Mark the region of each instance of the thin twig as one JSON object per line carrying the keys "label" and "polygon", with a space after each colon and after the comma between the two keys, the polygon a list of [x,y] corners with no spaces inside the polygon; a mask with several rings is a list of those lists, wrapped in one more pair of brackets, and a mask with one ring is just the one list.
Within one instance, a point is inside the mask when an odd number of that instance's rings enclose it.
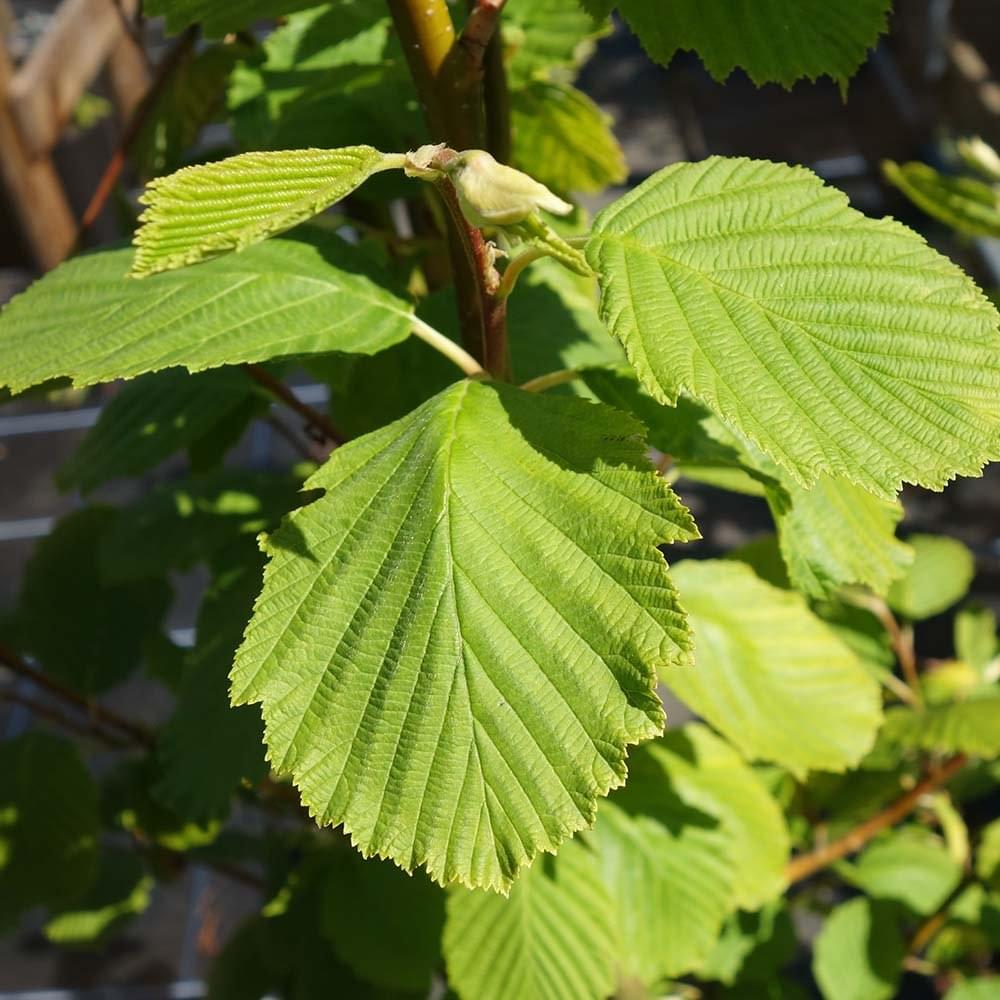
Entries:
{"label": "thin twig", "polygon": [[268,413],[265,418],[266,423],[304,459],[311,462],[321,462],[325,460],[326,456],[311,440],[307,441],[303,440],[274,413]]}
{"label": "thin twig", "polygon": [[477,0],[469,15],[459,40],[459,44],[466,52],[470,62],[470,68],[474,71],[481,71],[486,50],[497,29],[501,13],[507,0]]}
{"label": "thin twig", "polygon": [[58,727],[85,739],[94,739],[113,749],[125,749],[133,745],[101,729],[91,720],[89,724],[81,722],[64,714],[53,706],[38,700],[27,697],[14,690],[0,690],[0,702],[22,706],[37,717],[45,719],[53,723]]}
{"label": "thin twig", "polygon": [[345,443],[346,438],[333,424],[327,416],[299,399],[291,389],[261,366],[254,364],[243,364],[243,368],[250,377],[292,410],[301,416],[308,426],[334,446]]}
{"label": "thin twig", "polygon": [[955,902],[969,887],[973,880],[967,877],[962,879],[933,914],[924,920],[912,937],[908,949],[909,956],[918,957],[931,942],[947,921],[951,907]]}
{"label": "thin twig", "polygon": [[792,859],[786,867],[785,875],[789,884],[800,881],[840,859],[860,849],[879,833],[901,821],[915,809],[922,797],[948,782],[967,762],[967,755],[960,753],[949,759],[939,768],[930,773],[912,789],[879,813],[857,826],[841,837],[818,849]]}
{"label": "thin twig", "polygon": [[554,387],[568,383],[580,378],[580,372],[575,369],[562,369],[539,376],[523,383],[520,387],[523,391],[534,392],[541,392]]}
{"label": "thin twig", "polygon": [[37,687],[82,710],[95,722],[112,726],[128,736],[132,741],[147,747],[153,744],[152,734],[145,728],[88,699],[31,666],[14,651],[0,643],[0,664],[15,674],[25,678]]}
{"label": "thin twig", "polygon": [[467,352],[459,345],[423,321],[418,318],[414,317],[412,321],[412,329],[414,334],[457,365],[465,374],[471,377],[482,377],[488,374],[484,368]]}
{"label": "thin twig", "polygon": [[187,29],[177,40],[158,65],[152,83],[135,110],[122,134],[118,145],[107,164],[99,182],[83,214],[77,235],[76,246],[80,245],[84,236],[101,213],[117,183],[126,163],[128,153],[140,134],[160,95],[177,67],[193,48],[198,36],[198,28],[193,26]]}
{"label": "thin twig", "polygon": [[885,601],[873,595],[860,591],[848,593],[847,597],[850,602],[868,611],[876,617],[885,630],[912,697],[908,700],[917,707],[922,707],[923,702],[912,628],[900,624]]}

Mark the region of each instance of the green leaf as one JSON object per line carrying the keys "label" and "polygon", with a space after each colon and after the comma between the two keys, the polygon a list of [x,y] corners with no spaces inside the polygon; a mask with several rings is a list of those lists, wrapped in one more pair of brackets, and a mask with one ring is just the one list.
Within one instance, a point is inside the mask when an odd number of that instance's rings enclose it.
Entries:
{"label": "green leaf", "polygon": [[774,760],[798,776],[813,768],[839,772],[856,764],[872,746],[882,719],[880,689],[853,654],[809,610],[802,598],[794,592],[779,590],[757,578],[749,567],[734,561],[686,561],[675,566],[671,573],[690,617],[695,639],[695,669],[674,665],[661,670],[661,679],[689,706],[725,735],[748,759]]}
{"label": "green leaf", "polygon": [[962,866],[951,857],[943,844],[925,830],[909,827],[891,833],[867,847],[853,866],[845,866],[839,873],[849,882],[873,898],[901,903],[918,915],[927,916],[937,911],[957,886],[962,876]]}
{"label": "green leaf", "polygon": [[308,6],[315,0],[148,0],[144,12],[150,16],[166,16],[167,31],[175,33],[192,24],[199,23],[207,37],[218,38],[236,29],[248,27],[258,20],[278,17]]}
{"label": "green leaf", "polygon": [[691,517],[647,464],[634,421],[609,409],[571,398],[545,397],[490,383],[462,382],[443,392],[404,419],[341,448],[305,486],[326,489],[326,496],[292,515],[270,541],[271,559],[257,606],[232,673],[234,704],[262,702],[270,761],[279,772],[289,772],[319,823],[342,823],[362,852],[391,858],[406,869],[425,864],[434,880],[505,889],[523,864],[593,822],[597,798],[624,781],[626,745],[653,737],[663,725],[654,669],[686,658],[689,637],[657,544],[692,537]]}
{"label": "green leaf", "polygon": [[896,995],[896,989],[901,976],[906,947],[892,906],[860,897],[843,904],[831,913],[815,942],[813,971],[825,1000],[889,1000]]}
{"label": "green leaf", "polygon": [[312,149],[245,153],[220,161],[188,167],[149,183],[140,201],[146,205],[134,241],[136,250],[130,274],[139,278],[193,264],[253,245],[309,219],[351,193],[373,174],[397,166],[396,160],[367,145],[328,150]]}
{"label": "green leaf", "polygon": [[985,882],[994,884],[995,888],[1000,888],[1000,832],[1000,818],[985,826],[980,836],[976,851],[976,862],[975,869],[977,876]]}
{"label": "green leaf", "polygon": [[641,750],[656,762],[670,786],[687,804],[717,816],[732,839],[729,850],[735,863],[733,898],[736,905],[747,910],[756,909],[780,895],[785,886],[784,870],[789,854],[789,836],[781,809],[760,780],[734,749],[704,726],[693,722]]}
{"label": "green leaf", "polygon": [[611,332],[621,340],[645,387],[663,402],[673,403],[685,389],[808,487],[824,472],[847,478],[890,500],[904,481],[939,489],[956,474],[978,474],[985,462],[1000,456],[1000,335],[997,312],[956,266],[928,247],[920,237],[892,220],[870,220],[848,206],[846,197],[805,170],[762,161],[713,157],[696,164],[677,164],[658,173],[597,216],[586,253],[602,285],[602,315]]}
{"label": "green leaf", "polygon": [[731,851],[732,839],[716,817],[690,806],[665,785],[655,765],[650,776],[642,769],[645,761],[636,760],[636,770],[622,796],[602,805],[591,839],[594,845],[619,926],[618,964],[623,978],[636,978],[649,985],[666,976],[678,976],[700,967],[712,951],[731,903],[735,866]]}
{"label": "green leaf", "polygon": [[915,162],[899,164],[887,160],[882,166],[885,178],[923,211],[940,221],[966,235],[1000,237],[1000,189],[974,178],[947,176],[927,165]]}
{"label": "green leaf", "polygon": [[364,859],[354,852],[342,852],[332,865],[322,891],[321,918],[323,931],[332,943],[336,955],[361,978],[382,987],[427,992],[434,972],[440,964],[441,940],[445,916],[445,894],[421,873],[410,876],[388,862]]}
{"label": "green leaf", "polygon": [[574,368],[620,361],[622,356],[620,347],[607,333],[597,313],[595,280],[571,273],[555,261],[544,259],[532,264],[519,280],[508,306],[509,337],[515,378],[521,382],[563,368]]}
{"label": "green leaf", "polygon": [[97,422],[57,474],[57,481],[62,489],[76,487],[86,494],[107,481],[120,477],[137,475],[154,467],[181,449],[191,446],[212,429],[235,417],[245,418],[264,401],[262,395],[244,372],[219,370],[193,376],[181,370],[168,370],[145,376],[124,386],[103,409]]}
{"label": "green leaf", "polygon": [[96,876],[99,823],[96,789],[74,746],[43,732],[32,732],[0,743],[0,928],[7,928],[22,912],[38,904],[59,907],[77,898],[87,890]]}
{"label": "green leaf", "polygon": [[[258,57],[240,63],[232,75],[228,98],[236,137],[244,147],[271,149],[337,146],[362,143],[389,149],[414,148],[425,140],[425,129],[399,42],[391,28],[391,18],[383,0],[340,0],[294,14],[262,43]],[[386,177],[377,179],[370,190],[385,186]]]}
{"label": "green leaf", "polygon": [[891,587],[887,599],[893,610],[910,619],[921,620],[943,612],[963,598],[967,592],[975,574],[975,562],[971,551],[959,541],[943,536],[918,534],[909,537],[908,541],[914,552],[914,559],[906,575]]}
{"label": "green leaf", "polygon": [[131,151],[131,159],[143,177],[147,177],[175,170],[185,164],[204,126],[208,124],[224,109],[227,84],[236,62],[247,50],[241,43],[211,45],[201,51],[189,50],[181,62],[172,69],[148,113]]}
{"label": "green leaf", "polygon": [[696,50],[713,77],[722,83],[736,68],[744,69],[757,86],[772,81],[789,87],[803,76],[813,80],[826,74],[840,83],[842,89],[864,61],[868,51],[886,29],[891,0],[852,0],[850,4],[832,3],[827,0],[671,0],[669,17],[655,0],[584,0],[584,7],[597,13],[616,5],[653,59],[666,65],[679,49]]}
{"label": "green leaf", "polygon": [[154,882],[135,853],[116,849],[105,849],[101,854],[96,881],[81,899],[58,908],[45,925],[44,933],[51,942],[63,946],[92,946],[98,944],[127,920],[144,912],[151,902]]}
{"label": "green leaf", "polygon": [[945,1000],[995,1000],[1000,993],[1000,977],[988,977],[963,979],[950,988],[945,996]]}
{"label": "green leaf", "polygon": [[973,606],[964,608],[956,615],[954,625],[954,639],[956,656],[981,675],[1000,653],[1000,639],[997,635],[998,624],[996,614],[990,608]]}
{"label": "green leaf", "polygon": [[[93,507],[77,511],[60,520],[51,534],[39,542],[26,569],[19,601],[19,619],[25,644],[49,675],[83,694],[97,694],[124,680],[139,664],[145,640],[158,629],[171,601],[171,588],[164,579],[151,579],[125,584],[106,583],[100,571],[99,554],[103,538],[116,527],[117,513],[109,508]],[[53,627],[53,615],[57,615],[58,627]]]}
{"label": "green leaf", "polygon": [[852,483],[823,475],[807,490],[786,476],[783,480],[784,496],[770,490],[768,496],[778,529],[779,545],[793,585],[809,597],[822,598],[849,584],[865,585],[877,594],[884,594],[913,561],[913,551],[895,537],[895,529],[903,515],[902,505],[896,500],[885,500]]}
{"label": "green leaf", "polygon": [[501,21],[508,73],[513,92],[534,79],[569,78],[593,53],[596,39],[608,33],[610,28],[607,22],[609,9],[591,16],[582,10],[575,0],[508,0]]}
{"label": "green leaf", "polygon": [[986,758],[1000,756],[1000,693],[994,689],[981,696],[958,702],[929,706],[922,711],[901,707],[892,708],[886,715],[884,737],[890,741],[907,747],[948,752],[963,752]]}
{"label": "green leaf", "polygon": [[103,538],[100,548],[101,573],[108,582],[125,582],[162,574],[170,569],[188,569],[242,538],[254,538],[258,533],[275,527],[285,513],[302,502],[298,481],[292,476],[223,469],[202,477],[165,484],[154,489],[134,505],[121,511],[116,521]]}
{"label": "green leaf", "polygon": [[611,130],[611,119],[589,97],[568,84],[539,80],[511,92],[511,121],[513,137],[513,164],[542,183],[558,191],[591,193],[598,192],[610,185],[623,183],[628,173],[623,152]]}
{"label": "green leaf", "polygon": [[796,938],[794,928],[786,905],[781,901],[770,904],[756,913],[742,912],[734,914],[728,919],[708,960],[698,972],[699,978],[719,981],[727,985],[739,982],[745,990],[747,983],[753,983],[755,991],[774,980],[779,970],[793,960],[796,950]]}
{"label": "green leaf", "polygon": [[443,945],[449,980],[462,1000],[602,1000],[614,991],[616,934],[612,913],[614,904],[602,882],[600,868],[593,854],[574,840],[563,847],[556,859],[541,856],[521,875],[506,898],[496,894],[456,889],[449,895]]}
{"label": "green leaf", "polygon": [[174,712],[159,734],[158,757],[163,773],[153,789],[154,795],[177,815],[201,824],[226,815],[233,793],[243,781],[256,786],[267,774],[260,712],[254,707],[230,708],[228,696],[228,673],[257,595],[263,560],[251,541],[237,550],[237,556],[218,569],[200,608],[197,624],[197,643],[189,659]]}
{"label": "green leaf", "polygon": [[56,376],[69,376],[79,386],[180,366],[192,371],[273,358],[333,351],[373,353],[407,337],[412,313],[411,305],[377,285],[361,268],[348,246],[339,237],[309,231],[287,239],[275,239],[232,256],[146,281],[125,279],[132,255],[128,250],[101,252],[75,258],[46,276],[0,311],[0,381],[18,390]]}

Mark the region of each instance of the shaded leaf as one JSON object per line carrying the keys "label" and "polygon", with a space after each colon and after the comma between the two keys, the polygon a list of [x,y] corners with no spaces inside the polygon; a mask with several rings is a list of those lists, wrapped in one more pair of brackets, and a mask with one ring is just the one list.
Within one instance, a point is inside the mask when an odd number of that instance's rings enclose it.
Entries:
{"label": "shaded leaf", "polygon": [[828,74],[846,90],[846,82],[864,62],[868,51],[886,29],[891,0],[857,0],[833,2],[826,0],[672,0],[669,18],[655,0],[582,0],[584,8],[600,14],[616,5],[652,58],[666,65],[679,49],[695,49],[714,78],[722,83],[735,68],[742,68],[758,86],[773,81],[788,87],[803,76],[813,80]]}
{"label": "shaded leaf", "polygon": [[780,895],[785,887],[784,870],[789,854],[789,838],[783,814],[777,803],[751,769],[734,749],[704,726],[693,722],[678,730],[672,731],[640,752],[652,759],[661,768],[666,782],[688,804],[718,817],[723,827],[731,836],[729,851],[735,863],[733,898],[735,905],[748,910],[757,908]]}
{"label": "shaded leaf", "polygon": [[611,119],[587,96],[575,88],[566,84],[537,80],[511,93],[512,152],[514,165],[556,191],[593,193],[610,185],[622,183],[628,177],[624,154],[611,129]]}
{"label": "shaded leaf", "polygon": [[895,911],[891,905],[859,897],[837,907],[827,919],[815,943],[813,970],[825,1000],[888,1000],[896,995],[906,949]]}
{"label": "shaded leaf", "polygon": [[602,805],[594,831],[589,837],[599,857],[602,875],[615,907],[620,939],[618,962],[622,978],[636,978],[647,984],[695,970],[708,958],[730,908],[735,867],[731,851],[732,839],[717,817],[688,805],[669,788],[655,766],[647,773],[648,759],[637,759],[628,786],[614,800]]}
{"label": "shaded leaf", "polygon": [[263,558],[249,540],[235,559],[227,559],[217,571],[202,604],[197,621],[197,644],[191,653],[173,713],[160,732],[157,751],[162,773],[153,789],[154,795],[176,814],[201,824],[226,815],[234,791],[244,781],[254,786],[268,774],[264,756],[263,729],[259,711],[255,706],[231,708],[228,697],[228,675],[258,591]]}
{"label": "shaded leaf", "polygon": [[110,582],[132,581],[162,574],[171,569],[188,569],[242,538],[252,539],[261,532],[275,527],[285,513],[302,503],[300,484],[293,476],[223,469],[203,477],[167,483],[157,487],[131,507],[122,510],[101,541],[99,557],[102,575]]}
{"label": "shaded leaf", "polygon": [[102,410],[97,422],[58,473],[57,480],[63,489],[76,487],[86,494],[110,479],[137,475],[154,467],[177,451],[195,444],[214,428],[232,418],[247,419],[252,411],[265,402],[253,383],[243,372],[220,370],[191,375],[181,370],[167,370],[145,376],[125,386]]}
{"label": "shaded leaf", "polygon": [[753,983],[755,992],[774,979],[779,970],[790,962],[795,955],[797,942],[793,925],[785,904],[781,901],[768,905],[758,912],[741,912],[734,914],[728,919],[708,960],[698,972],[700,978],[720,981],[728,986],[739,982],[745,991],[747,983]]}
{"label": "shaded leaf", "polygon": [[430,987],[432,975],[440,963],[441,941],[445,915],[445,893],[422,873],[408,875],[389,862],[362,858],[354,852],[342,852],[330,867],[322,892],[321,919],[323,929],[338,957],[362,979],[383,987],[427,992]]}
{"label": "shaded leaf", "polygon": [[91,885],[97,873],[99,823],[96,790],[74,747],[62,740],[42,732],[32,732],[0,743],[0,928],[8,928],[22,912],[38,904],[60,907],[81,896]]}
{"label": "shaded leaf", "polygon": [[219,38],[232,31],[250,26],[256,20],[279,17],[310,5],[315,0],[148,0],[144,12],[151,16],[165,16],[168,31],[177,32],[192,24],[199,23],[208,37]]}
{"label": "shaded leaf", "polygon": [[291,516],[269,542],[272,562],[232,675],[234,704],[262,701],[270,760],[278,772],[290,773],[319,823],[342,823],[363,853],[390,857],[406,869],[425,864],[434,880],[506,888],[522,864],[593,822],[597,798],[625,780],[625,746],[655,736],[663,721],[654,668],[684,659],[689,637],[657,544],[692,537],[691,517],[645,460],[634,421],[609,409],[571,398],[544,397],[489,383],[462,382],[438,395],[402,420],[341,448],[305,486],[326,489],[326,496]]}
{"label": "shaded leaf", "polygon": [[612,992],[614,986],[616,933],[612,915],[613,902],[603,884],[597,860],[590,851],[575,841],[565,844],[557,858],[539,857],[519,878],[506,898],[496,894],[456,889],[449,895],[444,940],[448,977],[462,1000],[601,1000]]}
{"label": "shaded leaf", "polygon": [[24,643],[48,674],[83,694],[97,694],[123,681],[139,664],[146,639],[157,632],[171,601],[171,588],[163,577],[125,584],[106,582],[101,572],[99,555],[102,541],[116,527],[118,514],[109,508],[89,507],[62,518],[50,535],[40,540],[25,571],[19,602],[19,617]]}
{"label": "shaded leaf", "polygon": [[909,827],[891,833],[869,845],[853,865],[845,866],[840,872],[847,881],[873,898],[901,903],[917,914],[927,916],[937,911],[957,886],[962,876],[962,866],[952,858],[941,841],[921,829]]}
{"label": "shaded leaf", "polygon": [[57,908],[44,927],[45,936],[56,944],[64,946],[92,946],[98,944],[127,920],[144,912],[150,904],[154,882],[135,853],[116,849],[106,849],[101,852],[96,881],[86,893],[72,904]]}

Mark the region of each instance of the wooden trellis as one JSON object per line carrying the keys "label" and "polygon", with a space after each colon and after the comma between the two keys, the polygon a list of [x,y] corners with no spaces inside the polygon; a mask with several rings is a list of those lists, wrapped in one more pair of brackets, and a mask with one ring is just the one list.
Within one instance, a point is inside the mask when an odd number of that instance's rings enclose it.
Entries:
{"label": "wooden trellis", "polygon": [[[78,225],[51,156],[84,91],[106,63],[115,106],[122,119],[127,121],[149,84],[145,59],[126,29],[126,19],[134,16],[138,0],[64,0],[41,40],[20,66],[15,67],[0,33],[0,176],[38,267],[50,270],[66,256],[77,242]],[[0,6],[10,22],[8,0],[0,0]]]}

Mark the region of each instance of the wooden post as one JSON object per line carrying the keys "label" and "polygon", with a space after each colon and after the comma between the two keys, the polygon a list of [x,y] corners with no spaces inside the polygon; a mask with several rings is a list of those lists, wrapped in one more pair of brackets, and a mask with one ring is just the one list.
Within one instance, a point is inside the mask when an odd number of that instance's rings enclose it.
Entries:
{"label": "wooden post", "polygon": [[52,269],[70,252],[75,243],[77,226],[56,170],[48,156],[33,158],[28,155],[10,106],[10,85],[14,76],[13,67],[5,45],[0,42],[0,173],[12,205],[39,267],[44,270]]}

